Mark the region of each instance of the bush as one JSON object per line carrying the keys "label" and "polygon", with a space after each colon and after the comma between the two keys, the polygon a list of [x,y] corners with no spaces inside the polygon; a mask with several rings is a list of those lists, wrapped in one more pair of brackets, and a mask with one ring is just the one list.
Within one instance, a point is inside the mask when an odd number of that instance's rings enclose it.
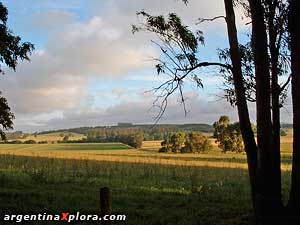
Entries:
{"label": "bush", "polygon": [[171,152],[171,151],[175,153],[177,152],[184,153],[199,153],[211,150],[212,148],[211,142],[208,137],[207,137],[201,133],[197,132],[186,134],[183,132],[177,132],[179,133],[174,133],[165,139],[162,143],[162,148],[159,149],[159,152]]}
{"label": "bush", "polygon": [[285,130],[281,129],[280,132],[280,136],[287,136],[287,134]]}
{"label": "bush", "polygon": [[195,153],[195,152],[199,153],[208,151],[212,149],[211,141],[206,136],[201,133],[198,133],[194,132],[187,135],[185,146],[182,150],[182,152],[191,152]]}
{"label": "bush", "polygon": [[28,140],[24,141],[24,144],[36,144],[36,141],[34,140]]}
{"label": "bush", "polygon": [[169,151],[166,147],[163,147],[159,149],[160,154],[161,153],[165,153]]}
{"label": "bush", "polygon": [[6,144],[22,144],[23,142],[19,140],[15,140],[13,141],[3,142]]}

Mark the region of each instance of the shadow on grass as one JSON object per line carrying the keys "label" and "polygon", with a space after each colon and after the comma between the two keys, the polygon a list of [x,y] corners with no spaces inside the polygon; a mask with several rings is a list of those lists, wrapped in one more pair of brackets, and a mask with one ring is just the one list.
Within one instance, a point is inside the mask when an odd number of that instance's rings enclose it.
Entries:
{"label": "shadow on grass", "polygon": [[[119,163],[93,161],[53,159],[10,156],[0,156],[0,209],[2,213],[41,213],[45,212],[55,214],[63,212],[99,213],[99,188],[105,186],[110,187],[112,191],[113,205],[113,214],[125,214],[128,219],[124,222],[116,222],[113,224],[147,225],[194,225],[198,224],[205,225],[244,225],[253,224],[248,179],[246,170],[238,169],[220,169],[204,167],[159,166],[154,165]],[[53,224],[53,222],[42,222],[37,224]],[[79,224],[93,224],[91,221]],[[290,174],[284,174],[285,177]]]}

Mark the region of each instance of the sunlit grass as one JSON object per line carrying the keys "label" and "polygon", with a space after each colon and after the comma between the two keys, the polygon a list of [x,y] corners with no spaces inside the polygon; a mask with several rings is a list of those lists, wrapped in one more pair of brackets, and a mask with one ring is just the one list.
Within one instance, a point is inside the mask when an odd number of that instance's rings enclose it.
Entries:
{"label": "sunlit grass", "polygon": [[[130,149],[126,146],[118,143],[98,144],[68,144],[0,145],[0,209],[10,212],[51,212],[57,213],[64,211],[94,213],[99,213],[99,188],[105,186],[111,187],[113,195],[113,213],[126,214],[129,220],[118,224],[143,225],[194,225],[198,224],[209,225],[249,225],[253,223],[252,216],[249,185],[246,160],[245,154],[228,153],[222,154],[215,144],[214,149],[210,152],[202,154],[186,154],[158,153],[159,142],[145,142],[142,149]],[[291,151],[291,142],[282,142],[282,171],[283,200],[287,202],[290,185]]]}

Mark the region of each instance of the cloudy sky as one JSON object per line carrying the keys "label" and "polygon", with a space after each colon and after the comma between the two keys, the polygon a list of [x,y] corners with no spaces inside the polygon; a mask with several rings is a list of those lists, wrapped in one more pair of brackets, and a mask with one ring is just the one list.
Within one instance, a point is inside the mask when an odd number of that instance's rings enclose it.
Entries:
{"label": "cloudy sky", "polygon": [[[216,49],[227,47],[226,30],[223,21],[208,23],[196,27],[197,17],[208,18],[224,14],[223,0],[191,0],[189,5],[185,6],[178,0],[65,0],[2,0],[3,4],[9,9],[9,25],[15,34],[20,35],[24,41],[29,41],[35,44],[35,50],[31,57],[31,62],[20,62],[16,72],[7,70],[5,76],[1,76],[0,87],[3,94],[7,99],[16,117],[15,122],[15,130],[36,131],[83,126],[111,125],[120,122],[145,123],[154,123],[155,110],[149,110],[155,97],[147,91],[163,82],[167,78],[156,75],[153,62],[149,59],[154,56],[159,56],[159,50],[149,42],[152,37],[147,34],[140,33],[133,35],[131,31],[131,25],[139,22],[136,11],[143,9],[152,14],[156,15],[174,12],[181,16],[184,22],[194,28],[204,31],[205,39],[205,46],[200,49],[200,57],[208,61],[217,61]],[[178,95],[174,95],[170,102],[166,113],[160,123],[213,123],[220,115],[227,114],[231,116],[232,120],[236,120],[236,110],[220,98],[222,94],[222,81],[215,71],[204,71],[200,76],[204,84],[204,89],[198,89],[193,83],[187,83],[184,88],[189,113],[185,116],[182,108],[178,102]],[[240,28],[240,39],[245,38],[246,32],[245,21],[238,15],[238,24]],[[283,121],[291,122],[291,111],[288,103],[283,112]],[[254,106],[250,106],[252,118],[255,121]]]}

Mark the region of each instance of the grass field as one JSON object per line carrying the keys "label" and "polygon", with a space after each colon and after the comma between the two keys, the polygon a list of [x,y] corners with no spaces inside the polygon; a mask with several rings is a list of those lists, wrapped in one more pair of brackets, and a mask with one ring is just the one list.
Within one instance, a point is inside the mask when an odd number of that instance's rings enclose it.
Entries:
{"label": "grass field", "polygon": [[[109,186],[113,194],[113,212],[117,214],[127,214],[127,221],[114,224],[147,225],[195,225],[248,225],[253,224],[246,161],[245,155],[232,153],[222,154],[215,145],[213,151],[205,154],[158,154],[159,142],[145,142],[141,150],[130,149],[126,146],[118,143],[99,144],[62,144],[28,145],[0,145],[0,209],[9,212],[41,212],[57,213],[64,211],[94,213],[99,212],[99,187]],[[290,183],[291,153],[291,141],[282,141],[283,199],[287,199]]]}
{"label": "grass field", "polygon": [[17,139],[22,141],[24,141],[23,142],[27,140],[33,140],[37,142],[43,141],[47,141],[49,143],[55,143],[63,140],[64,136],[68,136],[69,138],[69,140],[80,140],[85,137],[84,135],[76,133],[68,132],[53,132],[55,133],[42,134],[32,135],[26,136],[28,137],[21,139]]}

